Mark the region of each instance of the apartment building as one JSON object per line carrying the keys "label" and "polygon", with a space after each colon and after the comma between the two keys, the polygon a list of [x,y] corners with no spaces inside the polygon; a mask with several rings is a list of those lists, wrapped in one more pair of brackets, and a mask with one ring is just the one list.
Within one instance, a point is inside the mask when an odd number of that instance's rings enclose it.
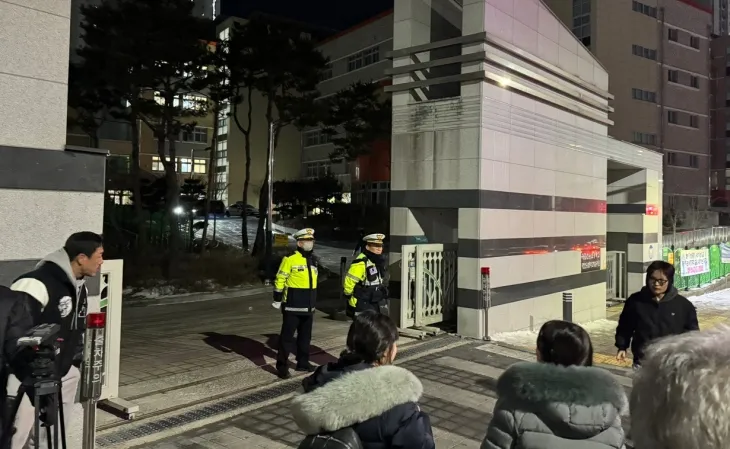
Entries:
{"label": "apartment building", "polygon": [[713,28],[713,0],[545,0],[545,2],[572,31],[582,44],[594,54],[609,74],[611,82],[609,89],[614,98],[612,105],[616,110],[609,117],[615,124],[609,128],[609,136],[633,142],[664,154],[664,208],[704,207],[708,204],[710,187],[710,50],[710,40]]}
{"label": "apartment building", "polygon": [[[323,97],[333,95],[357,82],[370,82],[379,83],[383,86],[391,82],[384,72],[393,65],[384,55],[392,50],[393,32],[393,10],[387,10],[355,26],[325,40],[319,45],[319,49],[330,61],[326,79],[319,86],[319,90]],[[330,171],[339,178],[352,201],[358,203],[387,205],[390,188],[390,140],[374,142],[370,154],[358,158],[352,162],[333,163],[329,157],[335,147],[319,129],[311,129],[302,133],[301,146],[302,178],[318,177]]]}
{"label": "apartment building", "polygon": [[[274,157],[274,180],[315,178],[332,172],[341,182],[345,191],[344,200],[387,205],[390,179],[390,141],[374,142],[372,153],[349,163],[341,162],[333,163],[329,156],[334,149],[329,137],[317,128],[299,130],[290,125],[281,129]],[[319,49],[330,61],[330,67],[325,79],[318,88],[323,97],[332,95],[358,81],[388,83],[385,71],[392,63],[383,56],[392,49],[393,25],[392,11],[386,11],[368,20],[320,42]],[[217,146],[216,176],[217,188],[225,202],[231,203],[242,200],[246,161],[244,135],[232,117],[222,117],[219,122],[219,130]],[[264,113],[266,105],[265,99],[255,92],[252,98],[251,163],[248,203],[256,206],[265,176],[268,128]],[[245,23],[244,19],[232,17],[221,22],[217,28],[220,40],[228,39],[230,28],[236,23]],[[234,109],[240,123],[245,123],[249,105],[245,100]],[[234,111],[229,107],[228,112],[233,115]]]}

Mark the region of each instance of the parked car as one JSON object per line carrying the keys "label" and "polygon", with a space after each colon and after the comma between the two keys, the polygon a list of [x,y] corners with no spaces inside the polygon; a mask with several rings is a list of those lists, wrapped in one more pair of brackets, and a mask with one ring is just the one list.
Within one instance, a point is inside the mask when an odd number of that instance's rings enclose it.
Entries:
{"label": "parked car", "polygon": [[[223,216],[226,212],[225,204],[219,200],[211,200],[210,205],[209,214],[217,216]],[[202,200],[197,202],[192,210],[196,217],[202,217],[204,214],[205,202],[206,201]]]}
{"label": "parked car", "polygon": [[246,216],[258,217],[259,213],[258,209],[250,205],[245,205],[240,201],[233,204],[229,205],[227,209],[225,214],[227,217],[234,216],[240,217],[243,213],[244,207],[246,208]]}

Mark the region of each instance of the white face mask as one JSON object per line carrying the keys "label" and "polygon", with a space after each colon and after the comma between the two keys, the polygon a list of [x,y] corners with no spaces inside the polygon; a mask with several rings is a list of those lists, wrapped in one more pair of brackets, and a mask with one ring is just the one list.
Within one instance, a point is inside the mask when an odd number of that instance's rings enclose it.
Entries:
{"label": "white face mask", "polygon": [[313,250],[314,242],[310,241],[306,241],[308,242],[302,242],[302,244],[301,246],[304,251],[311,251]]}

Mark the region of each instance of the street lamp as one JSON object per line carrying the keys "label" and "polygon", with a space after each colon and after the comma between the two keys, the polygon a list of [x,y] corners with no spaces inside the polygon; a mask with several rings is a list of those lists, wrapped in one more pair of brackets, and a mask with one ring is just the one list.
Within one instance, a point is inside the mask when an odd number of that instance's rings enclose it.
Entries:
{"label": "street lamp", "polygon": [[272,231],[273,187],[274,151],[274,140],[278,123],[278,121],[274,120],[269,125],[269,146],[268,169],[269,174],[268,183],[268,204],[267,206],[268,212],[266,224],[266,255],[267,265],[269,274],[273,273],[273,268],[270,267],[273,262],[273,235]]}

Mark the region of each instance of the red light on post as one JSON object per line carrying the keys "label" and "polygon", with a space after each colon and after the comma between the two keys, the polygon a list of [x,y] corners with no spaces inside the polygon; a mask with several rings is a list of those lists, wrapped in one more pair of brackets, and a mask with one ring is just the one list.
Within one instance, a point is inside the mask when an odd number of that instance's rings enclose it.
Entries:
{"label": "red light on post", "polygon": [[484,275],[490,275],[490,267],[482,267],[481,270],[481,274]]}
{"label": "red light on post", "polygon": [[89,313],[87,316],[87,328],[97,329],[105,327],[106,323],[106,313]]}
{"label": "red light on post", "polygon": [[649,204],[647,204],[646,209],[646,215],[649,215],[654,216],[658,215],[658,210],[657,206]]}

